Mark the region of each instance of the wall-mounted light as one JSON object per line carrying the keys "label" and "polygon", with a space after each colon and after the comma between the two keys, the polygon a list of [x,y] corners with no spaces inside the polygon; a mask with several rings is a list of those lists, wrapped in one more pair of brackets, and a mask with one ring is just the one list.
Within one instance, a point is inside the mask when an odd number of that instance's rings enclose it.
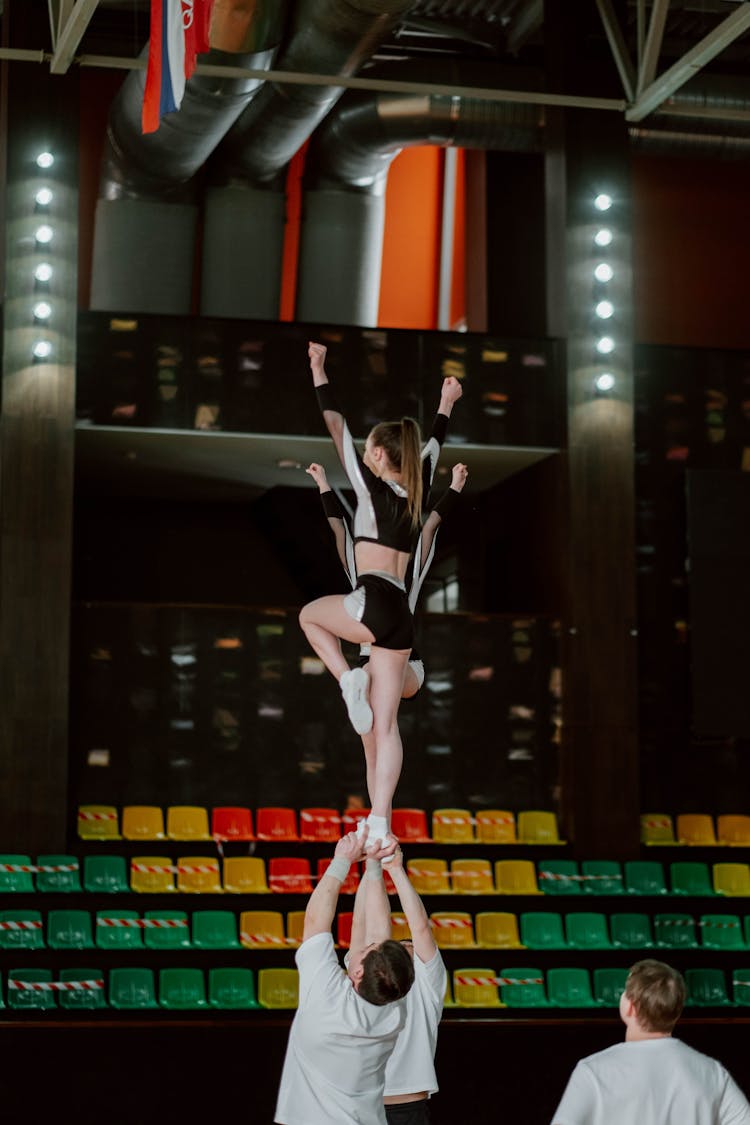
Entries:
{"label": "wall-mounted light", "polygon": [[52,350],[52,346],[50,342],[46,340],[38,340],[33,346],[32,350],[34,357],[39,359],[48,358],[51,354]]}
{"label": "wall-mounted light", "polygon": [[612,352],[615,346],[615,343],[613,338],[609,336],[603,336],[597,341],[596,348],[600,354],[608,354]]}
{"label": "wall-mounted light", "polygon": [[605,247],[610,245],[613,239],[613,232],[608,228],[600,228],[594,236],[594,241],[597,246],[601,247]]}
{"label": "wall-mounted light", "polygon": [[40,301],[35,304],[33,310],[33,314],[36,319],[43,320],[49,319],[52,312],[52,307],[47,301]]}
{"label": "wall-mounted light", "polygon": [[602,372],[595,380],[595,387],[599,392],[606,393],[613,389],[616,381],[614,375],[610,372]]}
{"label": "wall-mounted light", "polygon": [[50,168],[54,163],[54,155],[48,151],[42,151],[36,158],[36,163],[39,168],[46,169]]}
{"label": "wall-mounted light", "polygon": [[54,234],[53,228],[47,224],[41,224],[35,232],[35,238],[38,243],[47,244],[52,240]]}
{"label": "wall-mounted light", "polygon": [[50,263],[44,262],[40,262],[37,266],[34,272],[34,276],[37,281],[46,282],[52,278],[53,274],[53,269]]}
{"label": "wall-mounted light", "polygon": [[598,318],[605,319],[610,318],[614,312],[614,306],[610,300],[601,300],[596,304],[595,311]]}
{"label": "wall-mounted light", "polygon": [[52,190],[47,187],[42,187],[35,193],[35,202],[41,206],[46,206],[50,204],[54,197]]}
{"label": "wall-mounted light", "polygon": [[594,276],[597,281],[604,283],[609,282],[614,277],[614,271],[609,263],[604,262],[597,265],[594,270]]}
{"label": "wall-mounted light", "polygon": [[596,209],[603,212],[609,210],[612,205],[612,197],[605,193],[599,193],[594,200],[594,205]]}

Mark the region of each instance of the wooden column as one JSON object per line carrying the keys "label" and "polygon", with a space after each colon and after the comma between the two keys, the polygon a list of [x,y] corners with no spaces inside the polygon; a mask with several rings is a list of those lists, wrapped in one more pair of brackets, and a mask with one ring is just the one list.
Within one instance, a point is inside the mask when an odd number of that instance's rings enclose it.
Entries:
{"label": "wooden column", "polygon": [[[0,849],[34,853],[65,849],[67,819],[68,666],[73,482],[77,235],[77,76],[52,77],[43,65],[3,63],[7,82],[5,287],[0,454]],[[47,151],[55,162],[40,168],[36,158]],[[46,187],[53,194],[48,203],[38,192]],[[13,12],[24,18],[24,5],[13,5]],[[42,265],[51,266],[52,275],[46,278]]]}

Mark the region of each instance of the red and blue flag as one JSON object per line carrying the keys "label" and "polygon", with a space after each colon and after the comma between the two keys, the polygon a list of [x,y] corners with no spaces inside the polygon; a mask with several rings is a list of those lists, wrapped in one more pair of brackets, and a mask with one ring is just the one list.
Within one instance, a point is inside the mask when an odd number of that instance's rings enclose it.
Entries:
{"label": "red and blue flag", "polygon": [[178,110],[181,104],[186,81],[195,69],[197,55],[209,50],[209,25],[213,0],[151,0],[149,53],[142,114],[142,133],[150,133],[158,130],[161,119],[165,114]]}

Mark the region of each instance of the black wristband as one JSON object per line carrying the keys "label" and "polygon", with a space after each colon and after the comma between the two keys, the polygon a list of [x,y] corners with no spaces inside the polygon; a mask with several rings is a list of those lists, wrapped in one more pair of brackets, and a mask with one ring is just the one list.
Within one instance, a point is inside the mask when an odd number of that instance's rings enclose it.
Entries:
{"label": "black wristband", "polygon": [[341,413],[334,391],[329,382],[315,387],[316,396],[321,412],[329,411]]}
{"label": "black wristband", "polygon": [[344,509],[335,493],[332,491],[321,493],[321,500],[325,516],[331,518],[343,519],[344,515]]}
{"label": "black wristband", "polygon": [[460,496],[459,492],[450,487],[442,494],[434,509],[440,516],[444,520],[453,510],[457,504]]}

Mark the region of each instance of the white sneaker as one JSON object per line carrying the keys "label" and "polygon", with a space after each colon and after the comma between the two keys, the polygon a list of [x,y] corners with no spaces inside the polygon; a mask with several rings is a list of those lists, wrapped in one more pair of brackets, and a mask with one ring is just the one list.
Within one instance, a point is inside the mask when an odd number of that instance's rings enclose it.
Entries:
{"label": "white sneaker", "polygon": [[355,731],[360,735],[369,733],[373,724],[373,715],[367,699],[369,687],[369,677],[365,669],[357,666],[349,670],[342,675],[339,684],[346,705],[349,718]]}

